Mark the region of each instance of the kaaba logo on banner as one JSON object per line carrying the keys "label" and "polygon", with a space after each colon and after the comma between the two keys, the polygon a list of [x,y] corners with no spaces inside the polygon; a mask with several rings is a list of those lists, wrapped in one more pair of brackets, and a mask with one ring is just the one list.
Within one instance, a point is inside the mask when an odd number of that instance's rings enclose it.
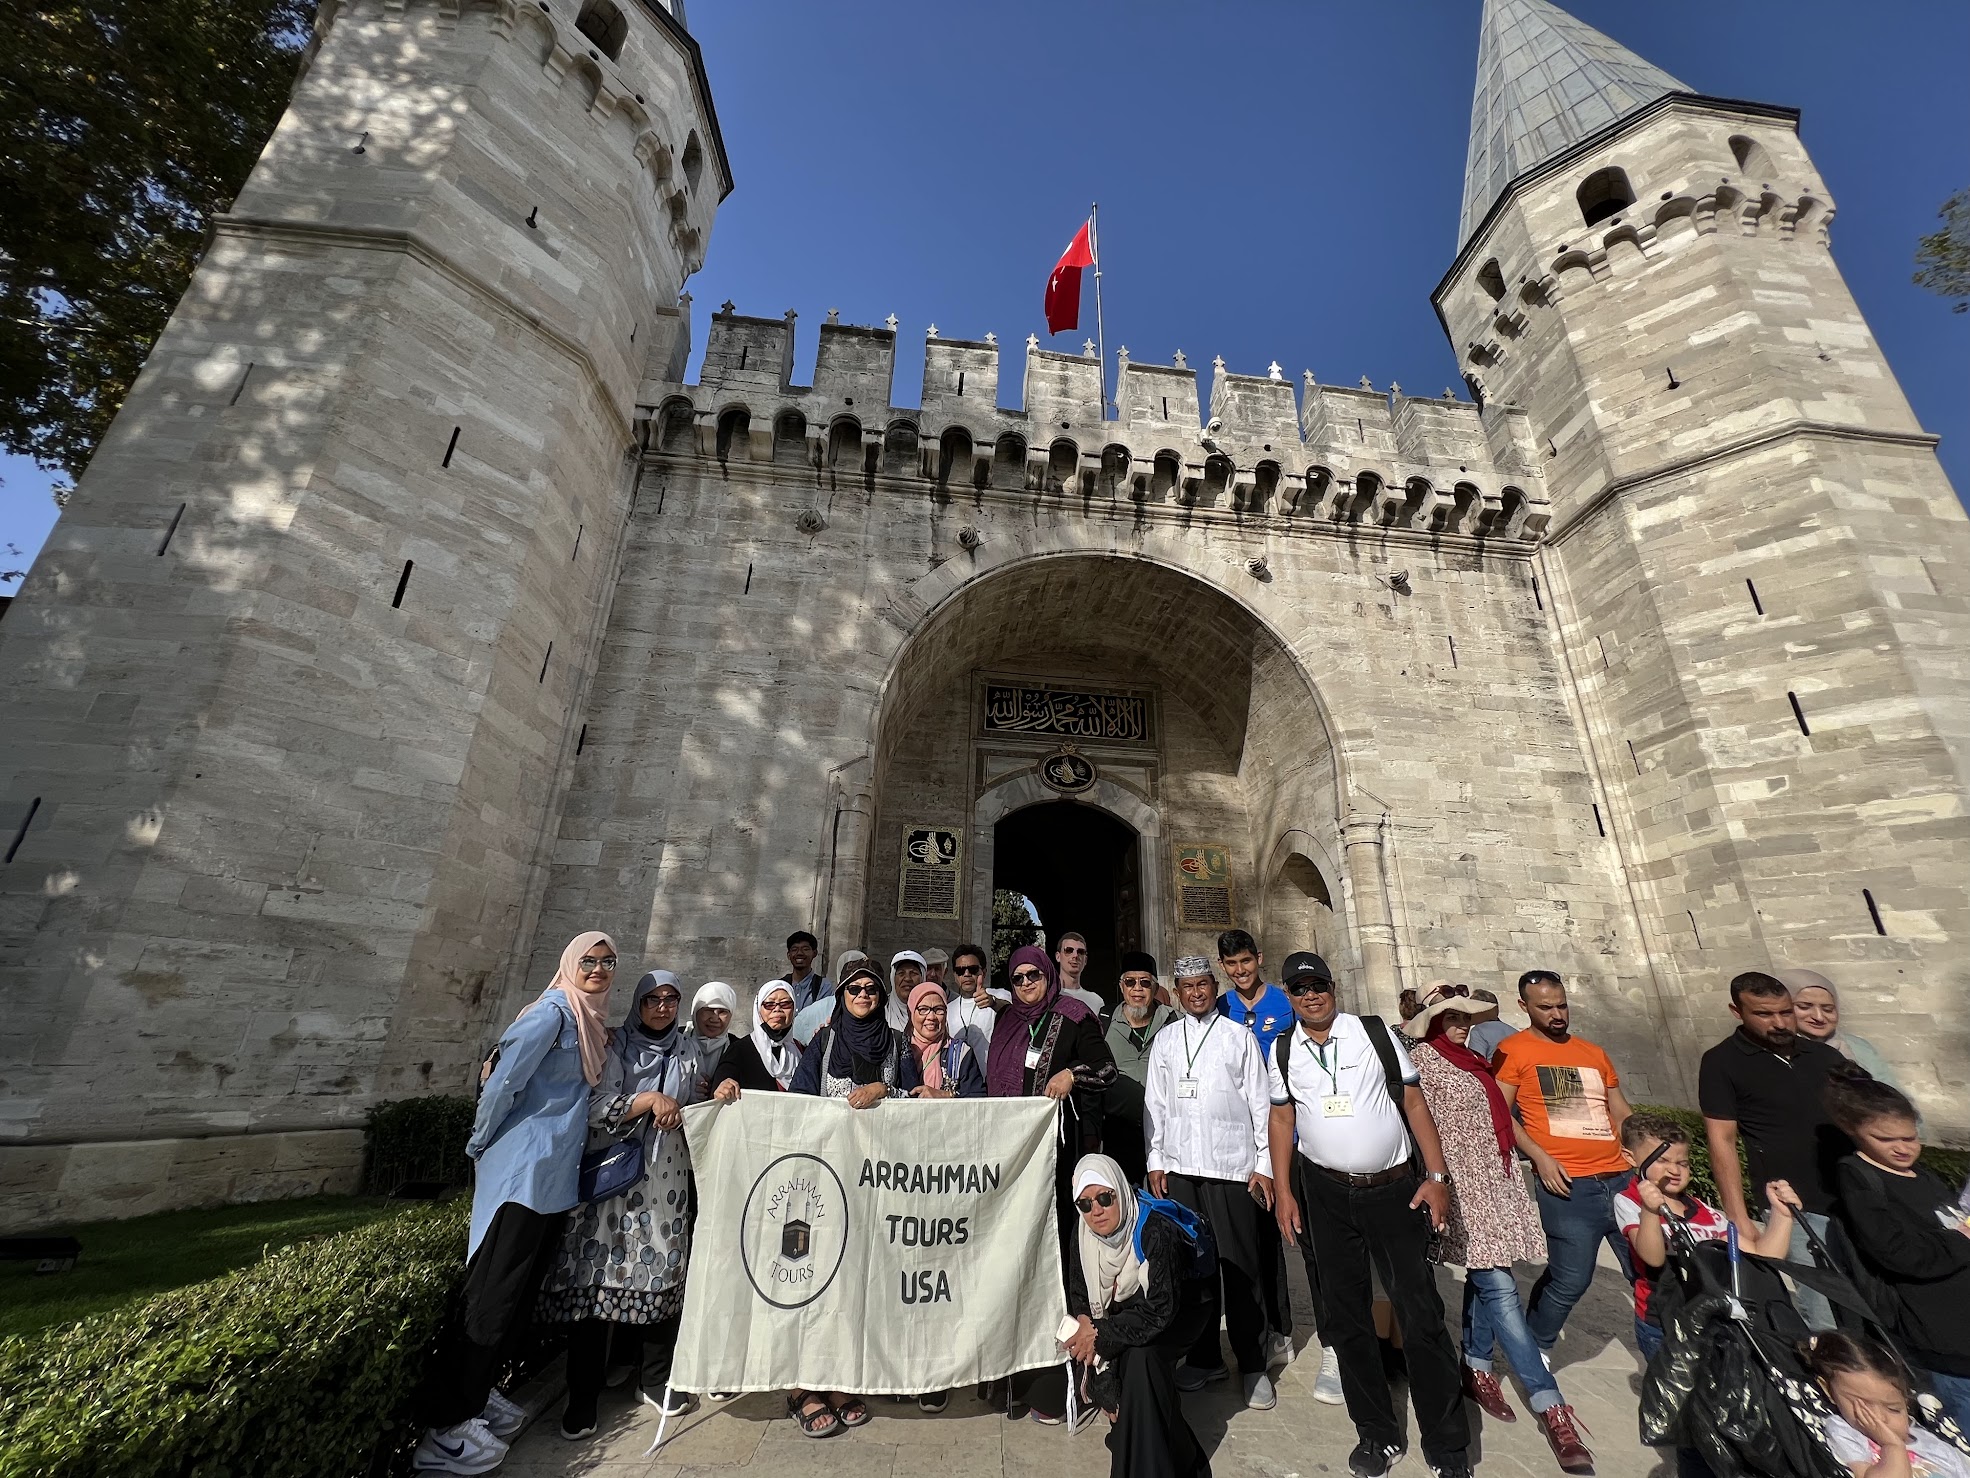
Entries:
{"label": "kaaba logo on banner", "polygon": [[773,1161],[756,1179],[747,1199],[740,1227],[741,1260],[753,1288],[765,1302],[782,1309],[797,1309],[816,1300],[830,1286],[844,1259],[848,1235],[848,1209],[845,1188],[832,1167],[813,1155],[795,1152]]}

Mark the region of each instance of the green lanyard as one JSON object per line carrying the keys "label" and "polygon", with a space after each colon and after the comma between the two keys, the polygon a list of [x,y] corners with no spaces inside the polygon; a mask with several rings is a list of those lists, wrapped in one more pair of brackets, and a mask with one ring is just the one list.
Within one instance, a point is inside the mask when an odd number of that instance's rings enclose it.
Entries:
{"label": "green lanyard", "polygon": [[1029,1028],[1029,1050],[1037,1050],[1040,1034],[1050,1021],[1051,1012],[1044,1014],[1034,1023]]}
{"label": "green lanyard", "polygon": [[1330,1082],[1330,1092],[1332,1096],[1339,1097],[1337,1076],[1338,1060],[1338,1044],[1334,1044],[1336,1049],[1336,1063],[1330,1068],[1325,1056],[1326,1043],[1316,1042],[1308,1038],[1308,1044],[1313,1047],[1320,1068],[1328,1074]]}
{"label": "green lanyard", "polygon": [[1197,1053],[1201,1053],[1208,1040],[1210,1033],[1221,1018],[1214,1010],[1211,1014],[1211,1020],[1197,1046],[1194,1052],[1191,1048],[1188,1027],[1191,1018],[1186,1014],[1183,1033],[1184,1048],[1186,1057],[1186,1078],[1194,1078],[1194,1065]]}

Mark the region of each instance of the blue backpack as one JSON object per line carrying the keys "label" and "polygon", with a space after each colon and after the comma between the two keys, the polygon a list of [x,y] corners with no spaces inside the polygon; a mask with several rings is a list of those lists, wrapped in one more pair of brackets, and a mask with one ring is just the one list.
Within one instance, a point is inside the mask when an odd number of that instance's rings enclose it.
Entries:
{"label": "blue backpack", "polygon": [[1214,1278],[1218,1271],[1218,1255],[1211,1227],[1200,1213],[1175,1201],[1152,1196],[1145,1191],[1137,1191],[1136,1196],[1138,1211],[1133,1233],[1133,1249],[1138,1260],[1146,1261],[1142,1239],[1144,1226],[1151,1214],[1160,1214],[1173,1223],[1184,1239],[1188,1252],[1184,1275],[1191,1279]]}

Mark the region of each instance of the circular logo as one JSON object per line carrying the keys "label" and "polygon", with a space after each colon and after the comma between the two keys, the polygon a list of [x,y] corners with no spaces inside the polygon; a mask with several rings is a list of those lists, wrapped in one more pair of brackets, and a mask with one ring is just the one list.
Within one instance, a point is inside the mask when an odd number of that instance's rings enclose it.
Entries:
{"label": "circular logo", "polygon": [[740,1227],[741,1260],[754,1289],[767,1303],[782,1309],[802,1308],[825,1292],[840,1269],[847,1245],[848,1209],[845,1189],[834,1169],[813,1155],[795,1152],[773,1161],[757,1178],[747,1198]]}
{"label": "circular logo", "polygon": [[1047,756],[1040,761],[1037,768],[1041,781],[1058,792],[1070,794],[1082,792],[1092,787],[1098,778],[1094,764],[1084,756],[1069,748]]}

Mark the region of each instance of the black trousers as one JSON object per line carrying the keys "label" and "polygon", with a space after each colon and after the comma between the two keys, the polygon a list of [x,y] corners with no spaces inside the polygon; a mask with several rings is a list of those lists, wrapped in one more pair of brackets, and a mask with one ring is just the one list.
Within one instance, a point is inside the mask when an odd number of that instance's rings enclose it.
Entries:
{"label": "black trousers", "polygon": [[[1208,1180],[1171,1171],[1165,1181],[1171,1199],[1203,1215],[1212,1226],[1219,1253],[1218,1261],[1225,1329],[1236,1365],[1243,1376],[1266,1373],[1264,1338],[1268,1317],[1262,1285],[1278,1258],[1276,1234],[1269,1248],[1261,1238],[1262,1224],[1277,1224],[1251,1198],[1246,1187],[1235,1182]],[[1223,1364],[1218,1328],[1214,1319],[1190,1347],[1186,1358],[1193,1367],[1213,1370]],[[1242,1266],[1244,1259],[1258,1262],[1258,1267]]]}
{"label": "black trousers", "polygon": [[541,1213],[511,1201],[498,1208],[467,1268],[461,1321],[448,1332],[439,1360],[429,1424],[444,1428],[480,1415],[501,1367],[511,1360],[530,1324],[538,1291],[556,1253],[566,1212]]}
{"label": "black trousers", "polygon": [[603,1387],[612,1338],[617,1362],[637,1365],[640,1388],[659,1395],[669,1381],[682,1317],[673,1317],[653,1325],[620,1324],[598,1319],[579,1320],[570,1329],[566,1368],[569,1409],[579,1414],[593,1415]]}
{"label": "black trousers", "polygon": [[1348,1413],[1362,1439],[1401,1443],[1404,1433],[1383,1368],[1372,1316],[1371,1259],[1393,1304],[1403,1335],[1409,1387],[1424,1456],[1433,1463],[1463,1456],[1468,1445],[1468,1425],[1462,1403],[1460,1358],[1446,1327],[1444,1311],[1427,1254],[1430,1231],[1427,1214],[1410,1206],[1419,1183],[1413,1169],[1390,1184],[1361,1188],[1348,1186],[1311,1166],[1296,1151],[1293,1180],[1304,1226],[1301,1247],[1316,1294],[1322,1343],[1337,1350]]}
{"label": "black trousers", "polygon": [[[1174,1341],[1126,1349],[1104,1374],[1106,1390],[1096,1386],[1090,1393],[1116,1400],[1117,1418],[1106,1440],[1111,1452],[1110,1478],[1211,1478],[1208,1457],[1185,1418],[1174,1376],[1181,1344]],[[1215,1319],[1210,1332],[1215,1336]]]}
{"label": "black trousers", "polygon": [[1144,1184],[1147,1174],[1145,1133],[1142,1119],[1111,1112],[1104,1117],[1103,1150],[1117,1162],[1132,1185],[1139,1187]]}

